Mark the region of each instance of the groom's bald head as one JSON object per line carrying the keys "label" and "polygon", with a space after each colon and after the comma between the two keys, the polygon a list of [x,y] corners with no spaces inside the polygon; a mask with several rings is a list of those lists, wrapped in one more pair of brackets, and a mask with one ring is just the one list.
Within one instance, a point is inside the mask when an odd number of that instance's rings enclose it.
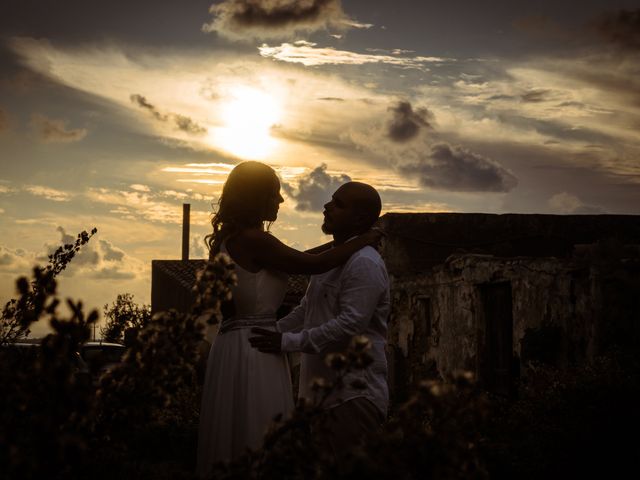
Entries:
{"label": "groom's bald head", "polygon": [[345,189],[349,194],[354,202],[354,206],[360,217],[360,222],[364,231],[368,230],[376,221],[379,217],[381,210],[381,199],[375,188],[368,184],[353,181],[345,184],[340,188]]}
{"label": "groom's bald head", "polygon": [[381,200],[377,191],[370,185],[360,182],[349,182],[339,187],[325,207],[325,220],[322,228],[325,233],[343,236],[348,236],[362,233],[371,228],[378,218],[381,211]]}

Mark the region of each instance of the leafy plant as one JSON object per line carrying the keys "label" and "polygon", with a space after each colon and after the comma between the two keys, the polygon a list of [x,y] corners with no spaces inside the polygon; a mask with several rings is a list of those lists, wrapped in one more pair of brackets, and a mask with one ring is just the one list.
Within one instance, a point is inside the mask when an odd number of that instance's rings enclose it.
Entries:
{"label": "leafy plant", "polygon": [[[94,227],[89,234],[84,230],[78,236],[74,243],[61,245],[54,253],[48,255],[48,264],[43,268],[35,267],[33,271],[33,278],[30,283],[26,277],[19,278],[16,284],[20,295],[19,299],[11,299],[5,305],[0,316],[0,346],[10,344],[30,333],[29,327],[34,322],[38,320],[43,313],[49,313],[57,307],[57,300],[53,297],[56,288],[55,277],[63,271],[82,247],[86,244],[97,231]],[[52,303],[46,304],[46,300],[51,300]]]}
{"label": "leafy plant", "polygon": [[127,343],[127,336],[135,334],[140,330],[144,328],[151,318],[151,310],[150,305],[139,305],[134,302],[134,296],[128,293],[117,294],[117,300],[110,305],[105,304],[103,313],[106,320],[106,325],[101,328],[100,332],[104,341],[119,343]]}

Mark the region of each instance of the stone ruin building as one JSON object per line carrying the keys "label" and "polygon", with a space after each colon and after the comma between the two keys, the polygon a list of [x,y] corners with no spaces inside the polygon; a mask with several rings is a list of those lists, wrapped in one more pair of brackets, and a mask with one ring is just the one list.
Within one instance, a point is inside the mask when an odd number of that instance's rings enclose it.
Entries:
{"label": "stone ruin building", "polygon": [[[387,213],[382,218],[388,233],[381,251],[391,278],[392,312],[389,321],[389,381],[393,397],[402,399],[419,379],[431,377],[446,378],[459,369],[474,371],[484,388],[501,395],[513,395],[524,367],[531,359],[560,367],[588,361],[613,344],[640,345],[640,216],[608,215],[566,215],[427,213]],[[191,291],[197,271],[205,260],[189,260],[183,249],[183,260],[153,260],[152,265],[152,312],[172,308],[187,312],[193,300]],[[283,315],[299,302],[306,287],[306,277],[292,275],[286,300],[279,314]]]}
{"label": "stone ruin building", "polygon": [[390,383],[395,394],[402,397],[418,379],[435,376],[445,378],[460,369],[472,371],[486,389],[502,395],[514,395],[523,366],[533,360],[561,367],[588,361],[614,344],[640,347],[640,217],[608,215],[436,214],[388,214],[383,216],[388,234],[383,253],[392,281],[391,287],[393,308],[389,324]]}

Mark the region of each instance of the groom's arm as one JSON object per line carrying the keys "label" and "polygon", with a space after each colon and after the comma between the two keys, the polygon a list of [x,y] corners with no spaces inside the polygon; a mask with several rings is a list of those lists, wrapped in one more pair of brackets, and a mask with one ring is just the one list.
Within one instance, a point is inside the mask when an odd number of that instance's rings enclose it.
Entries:
{"label": "groom's arm", "polygon": [[363,333],[367,328],[377,306],[379,298],[387,290],[388,280],[381,266],[374,261],[364,257],[359,257],[352,262],[343,274],[339,305],[339,314],[325,323],[316,327],[299,331],[283,333],[281,343],[282,351],[294,352],[299,351],[307,353],[321,353],[343,348],[353,336]]}
{"label": "groom's arm", "polygon": [[299,332],[303,328],[307,305],[307,296],[306,293],[300,304],[287,315],[276,322],[276,332],[270,330],[258,327],[251,328],[251,332],[254,336],[250,337],[249,341],[252,347],[264,353],[280,353],[283,333],[281,332]]}
{"label": "groom's arm", "polygon": [[298,332],[303,328],[307,305],[307,296],[305,294],[300,303],[288,314],[277,322],[276,327],[279,332]]}

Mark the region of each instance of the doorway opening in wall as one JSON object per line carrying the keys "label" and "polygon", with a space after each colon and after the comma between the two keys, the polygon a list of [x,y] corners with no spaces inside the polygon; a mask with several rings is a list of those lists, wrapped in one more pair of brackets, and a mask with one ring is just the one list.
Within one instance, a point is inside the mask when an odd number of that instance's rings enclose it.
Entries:
{"label": "doorway opening in wall", "polygon": [[415,331],[413,335],[414,349],[417,345],[423,353],[427,353],[432,341],[433,332],[431,308],[431,297],[423,295],[419,295],[414,298],[416,313]]}
{"label": "doorway opening in wall", "polygon": [[480,296],[482,303],[482,319],[479,326],[478,350],[479,368],[479,380],[485,389],[497,395],[512,397],[516,395],[517,375],[516,361],[514,361],[513,338],[512,290],[510,282],[487,283],[479,286]]}

